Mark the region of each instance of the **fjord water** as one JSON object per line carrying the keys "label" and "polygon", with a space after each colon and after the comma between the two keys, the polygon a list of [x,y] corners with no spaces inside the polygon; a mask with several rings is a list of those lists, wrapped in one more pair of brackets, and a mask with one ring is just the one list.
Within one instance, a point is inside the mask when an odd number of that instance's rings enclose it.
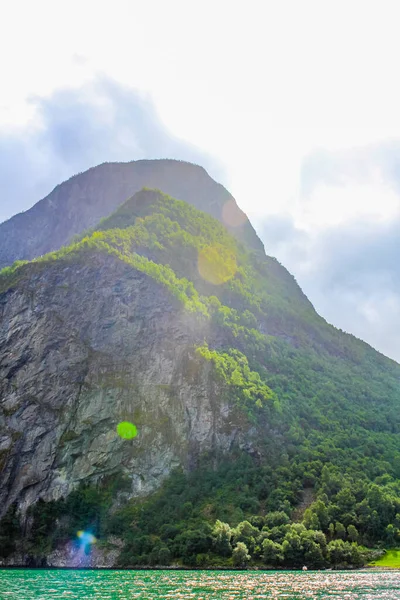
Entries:
{"label": "fjord water", "polygon": [[323,599],[334,598],[342,600],[373,600],[398,600],[400,596],[400,572],[367,570],[357,571],[339,571],[297,572],[290,571],[268,572],[224,571],[104,571],[60,570],[22,570],[0,570],[0,600],[10,599],[27,600],[51,600],[63,598],[70,600],[96,599],[100,600],[163,599],[171,598],[200,600],[211,599],[239,599],[254,600],[264,598],[294,600]]}

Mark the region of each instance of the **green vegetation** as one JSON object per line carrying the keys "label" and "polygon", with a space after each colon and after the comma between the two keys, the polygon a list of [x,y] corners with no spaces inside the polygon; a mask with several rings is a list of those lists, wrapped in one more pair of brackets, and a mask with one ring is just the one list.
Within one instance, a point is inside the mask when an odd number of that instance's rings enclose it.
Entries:
{"label": "green vegetation", "polygon": [[22,531],[19,519],[17,513],[17,508],[16,504],[12,504],[6,513],[0,521],[0,557],[5,558],[15,551],[17,542],[22,536]]}
{"label": "green vegetation", "polygon": [[[231,350],[230,353],[219,352],[215,350],[210,350],[207,345],[196,348],[196,353],[203,358],[213,364],[216,375],[224,384],[228,392],[229,398],[236,398],[238,405],[243,407],[250,402],[258,408],[262,408],[264,404],[273,401],[274,395],[270,389],[261,379],[259,373],[250,370],[246,356],[237,350]],[[275,398],[274,406],[277,410],[279,406],[279,401]]]}
{"label": "green vegetation", "polygon": [[389,550],[380,558],[370,563],[370,566],[373,566],[385,568],[393,568],[400,569],[400,550]]}
{"label": "green vegetation", "polygon": [[[329,326],[314,310],[295,282],[277,261],[242,247],[219,222],[192,207],[155,191],[143,191],[131,198],[112,215],[65,248],[25,264],[16,264],[0,272],[0,291],[23,284],[36,272],[78,262],[90,267],[93,258],[105,254],[154,279],[198,322],[204,325],[204,341],[194,349],[195,360],[208,363],[223,398],[231,403],[243,416],[243,426],[253,431],[246,450],[235,446],[229,456],[213,454],[198,457],[200,466],[187,474],[176,470],[157,492],[145,499],[127,500],[128,483],[119,478],[94,486],[86,485],[56,503],[38,502],[31,510],[32,527],[23,540],[27,551],[37,559],[84,528],[104,541],[111,533],[125,542],[120,557],[120,566],[167,564],[218,566],[326,567],[361,566],[372,559],[371,548],[397,548],[400,540],[400,421],[399,400],[400,367],[360,341]],[[10,531],[18,539],[14,513],[7,514],[0,523],[0,539],[5,539]]]}
{"label": "green vegetation", "polygon": [[[56,547],[71,541],[78,543],[77,534],[80,530],[86,530],[105,543],[109,535],[118,536],[124,544],[119,560],[119,566],[184,564],[198,567],[213,566],[257,566],[275,568],[298,568],[305,564],[312,568],[360,566],[369,561],[379,553],[367,549],[363,544],[371,541],[370,535],[357,532],[358,541],[354,540],[354,530],[332,521],[337,517],[336,507],[316,499],[312,512],[305,513],[301,524],[291,521],[293,500],[302,492],[299,480],[288,479],[288,472],[284,468],[261,467],[249,456],[238,452],[229,460],[220,456],[218,469],[214,471],[207,466],[210,457],[204,457],[204,464],[192,473],[186,474],[179,470],[175,471],[158,492],[145,499],[120,502],[129,489],[129,479],[120,475],[106,480],[97,486],[83,485],[65,499],[47,503],[40,501],[30,509],[29,514],[32,524],[29,533],[19,542],[34,564],[43,564],[43,558]],[[16,525],[9,515],[0,525],[0,531]],[[365,500],[362,504],[364,513],[372,509]],[[114,501],[117,493],[119,500],[117,508]],[[317,515],[318,521],[310,515]]]}

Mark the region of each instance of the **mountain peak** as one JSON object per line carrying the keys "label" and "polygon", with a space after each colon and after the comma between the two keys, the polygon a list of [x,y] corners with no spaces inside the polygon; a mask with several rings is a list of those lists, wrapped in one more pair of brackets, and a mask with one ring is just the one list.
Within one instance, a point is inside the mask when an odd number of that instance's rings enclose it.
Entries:
{"label": "mountain peak", "polygon": [[47,196],[27,211],[19,214],[0,225],[0,268],[11,264],[16,260],[30,260],[45,253],[56,250],[70,241],[73,236],[96,225],[100,219],[106,217],[131,196],[144,187],[157,188],[177,199],[184,200],[196,207],[222,221],[240,239],[255,250],[262,251],[263,246],[246,216],[237,206],[236,201],[223,186],[212,179],[203,167],[182,161],[167,159],[143,160],[122,163],[104,163],[76,175],[59,185]]}

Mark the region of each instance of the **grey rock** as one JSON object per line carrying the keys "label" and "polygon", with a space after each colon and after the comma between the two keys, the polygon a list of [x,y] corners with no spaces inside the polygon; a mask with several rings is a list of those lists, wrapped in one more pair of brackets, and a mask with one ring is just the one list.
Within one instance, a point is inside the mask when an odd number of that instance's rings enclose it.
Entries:
{"label": "grey rock", "polygon": [[[249,447],[251,434],[241,431],[241,422],[234,409],[221,396],[221,391],[211,374],[211,365],[194,356],[193,347],[204,340],[204,322],[202,318],[186,312],[167,289],[149,277],[111,256],[95,254],[84,264],[55,262],[0,295],[0,457],[2,465],[0,480],[0,506],[3,513],[12,502],[17,501],[22,515],[38,498],[57,499],[66,495],[82,481],[96,482],[122,468],[131,479],[131,495],[147,494],[159,486],[162,480],[179,464],[188,470],[195,467],[200,453],[214,449],[228,451],[235,442]],[[118,423],[125,420],[136,423],[138,436],[132,440],[120,439],[116,430]]]}

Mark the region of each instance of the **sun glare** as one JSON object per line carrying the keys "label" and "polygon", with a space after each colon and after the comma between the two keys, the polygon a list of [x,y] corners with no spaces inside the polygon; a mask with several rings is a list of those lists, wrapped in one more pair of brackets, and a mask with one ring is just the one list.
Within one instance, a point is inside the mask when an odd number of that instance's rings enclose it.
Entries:
{"label": "sun glare", "polygon": [[199,273],[204,280],[215,285],[220,285],[228,281],[235,275],[237,268],[236,259],[233,253],[218,245],[211,245],[201,249],[198,256],[198,269]]}

